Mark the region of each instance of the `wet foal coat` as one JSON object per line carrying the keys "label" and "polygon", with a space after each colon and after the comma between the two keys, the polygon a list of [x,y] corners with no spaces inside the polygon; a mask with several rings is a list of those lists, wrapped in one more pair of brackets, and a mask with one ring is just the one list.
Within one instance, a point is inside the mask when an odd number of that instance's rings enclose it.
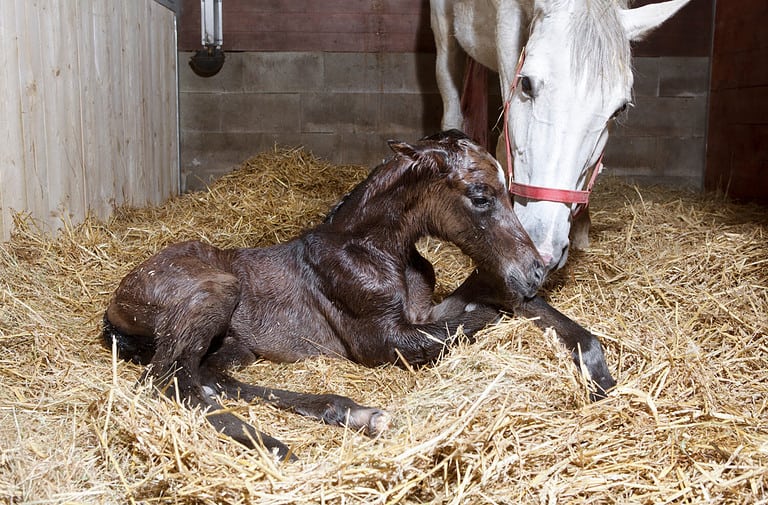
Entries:
{"label": "wet foal coat", "polygon": [[[221,393],[248,401],[259,399],[332,424],[346,425],[375,435],[387,427],[388,415],[382,410],[360,406],[348,398],[330,394],[297,393],[240,383],[226,369],[245,366],[260,358],[286,363],[317,355],[340,356],[368,366],[390,363],[419,366],[436,360],[454,338],[459,328],[469,337],[499,316],[499,310],[519,309],[557,328],[579,364],[583,362],[597,385],[597,397],[614,384],[607,369],[599,342],[590,334],[534,296],[543,279],[544,267],[533,245],[514,214],[500,166],[486,151],[457,132],[445,132],[413,144],[390,142],[394,157],[378,167],[334,208],[324,222],[291,241],[269,247],[225,250],[197,241],[172,245],[143,262],[124,277],[107,309],[104,330],[105,343],[116,345],[119,356],[148,366],[144,374],[170,396],[209,410],[206,417],[218,430],[250,447],[259,441],[285,458],[290,452],[284,444],[258,431],[223,409],[217,398]],[[428,234],[454,243],[473,259],[478,269],[455,293],[436,306],[432,301],[435,279],[433,266],[416,251],[415,242]]]}

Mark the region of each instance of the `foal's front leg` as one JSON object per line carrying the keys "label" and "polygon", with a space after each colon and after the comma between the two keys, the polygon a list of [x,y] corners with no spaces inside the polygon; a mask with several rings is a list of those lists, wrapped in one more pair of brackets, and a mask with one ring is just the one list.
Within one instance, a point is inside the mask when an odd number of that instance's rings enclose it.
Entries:
{"label": "foal's front leg", "polygon": [[589,379],[595,384],[595,390],[590,392],[590,398],[595,401],[606,397],[608,391],[616,385],[616,381],[612,377],[607,365],[602,347],[597,337],[550,305],[540,295],[524,301],[515,309],[515,313],[530,318],[535,318],[534,323],[541,328],[553,328],[561,340],[571,352],[573,360],[577,367],[584,366],[589,375]]}
{"label": "foal's front leg", "polygon": [[459,330],[466,336],[471,338],[475,333],[499,317],[499,312],[495,308],[474,304],[473,308],[438,312],[438,317],[424,317],[426,322],[413,322],[404,317],[398,321],[392,321],[385,318],[372,318],[368,325],[359,329],[354,338],[348,340],[351,359],[370,367],[391,363],[403,367],[416,367],[436,362],[448,348],[455,344]]}
{"label": "foal's front leg", "polygon": [[500,294],[504,291],[486,274],[476,271],[435,309],[445,306],[444,310],[456,310],[462,307],[470,307],[474,304],[496,306],[522,316],[532,318],[537,326],[543,329],[552,327],[571,353],[573,360],[577,367],[584,366],[595,386],[595,390],[590,393],[590,398],[594,401],[604,398],[607,392],[617,384],[610,374],[600,342],[593,334],[551,306],[540,296],[525,300],[521,298],[513,300],[500,300]]}

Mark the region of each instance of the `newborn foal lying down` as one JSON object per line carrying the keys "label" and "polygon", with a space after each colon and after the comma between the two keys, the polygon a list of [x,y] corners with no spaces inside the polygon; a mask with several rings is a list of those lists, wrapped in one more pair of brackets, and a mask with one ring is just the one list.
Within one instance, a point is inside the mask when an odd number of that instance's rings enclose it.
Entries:
{"label": "newborn foal lying down", "polygon": [[[554,327],[572,353],[576,365],[584,365],[594,383],[593,398],[600,398],[614,385],[597,338],[550,307],[536,293],[543,280],[544,265],[513,211],[502,168],[486,151],[455,130],[412,143],[390,142],[394,157],[378,167],[334,208],[325,222],[289,242],[268,247],[224,250],[196,241],[172,245],[143,262],[122,280],[105,314],[104,338],[108,346],[115,342],[120,356],[148,366],[145,372],[168,395],[207,410],[207,419],[215,428],[250,448],[259,441],[285,459],[289,448],[223,409],[217,398],[220,393],[250,401],[259,399],[332,424],[345,425],[376,434],[387,428],[388,415],[379,409],[363,407],[339,395],[297,393],[242,383],[227,374],[227,369],[245,366],[260,358],[289,363],[319,354],[343,357],[368,366],[392,363],[417,366],[434,361],[452,343],[459,326],[468,337],[498,318],[501,309],[539,318],[540,326]],[[438,305],[431,303],[436,278],[431,264],[416,251],[415,243],[427,234],[453,243],[474,260],[477,270],[451,295]]]}

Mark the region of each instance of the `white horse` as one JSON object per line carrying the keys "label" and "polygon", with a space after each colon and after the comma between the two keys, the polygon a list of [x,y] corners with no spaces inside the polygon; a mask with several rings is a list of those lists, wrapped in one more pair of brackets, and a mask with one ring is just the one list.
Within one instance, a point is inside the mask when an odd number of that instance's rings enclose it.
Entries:
{"label": "white horse", "polygon": [[443,129],[463,128],[460,95],[464,58],[459,46],[476,61],[499,73],[502,97],[508,112],[505,123],[509,141],[507,149],[497,149],[500,160],[504,151],[511,152],[514,179],[515,211],[550,269],[560,268],[567,259],[572,222],[574,247],[585,246],[589,222],[587,212],[574,223],[576,202],[588,198],[587,188],[599,168],[599,161],[608,136],[608,125],[631,104],[633,77],[631,66],[630,41],[638,40],[672,16],[690,0],[673,0],[631,9],[627,7],[627,0],[431,0],[431,23],[437,47],[436,77],[444,106]]}

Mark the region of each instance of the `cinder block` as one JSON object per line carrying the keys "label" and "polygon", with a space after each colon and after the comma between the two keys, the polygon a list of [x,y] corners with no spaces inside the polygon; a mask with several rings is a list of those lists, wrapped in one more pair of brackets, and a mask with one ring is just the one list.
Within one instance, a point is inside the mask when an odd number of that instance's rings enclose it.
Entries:
{"label": "cinder block", "polygon": [[222,126],[220,110],[220,102],[221,94],[217,93],[180,92],[179,97],[179,111],[180,127],[182,131],[186,130],[199,131],[220,131]]}
{"label": "cinder block", "polygon": [[[386,142],[393,136],[377,132],[370,133],[344,133],[340,135],[341,140],[340,149],[343,163],[357,164],[372,168],[380,164],[385,159],[393,154]],[[403,137],[402,140],[410,141],[416,138]]]}
{"label": "cinder block", "polygon": [[381,91],[388,93],[407,93],[430,94],[438,92],[435,75],[435,55],[422,53],[384,53],[380,59],[381,69]]}
{"label": "cinder block", "polygon": [[302,135],[297,132],[197,132],[183,131],[182,136],[182,158],[185,149],[218,152],[237,152],[242,160],[262,151],[272,149],[277,145],[282,146],[302,146]]}
{"label": "cinder block", "polygon": [[272,93],[314,92],[322,88],[324,79],[323,58],[322,53],[292,52],[248,52],[244,53],[236,53],[243,63],[243,72],[242,79],[244,92]]}
{"label": "cinder block", "polygon": [[706,112],[706,96],[686,97],[658,97],[654,98],[637,96],[635,100],[635,107],[630,109],[623,125],[631,136],[676,136],[687,137],[704,135]]}
{"label": "cinder block", "polygon": [[303,133],[298,136],[300,141],[296,144],[290,144],[302,147],[317,157],[333,163],[343,163],[343,157],[341,141],[341,136],[334,133]]}
{"label": "cinder block", "polygon": [[[191,53],[180,53],[180,79],[181,159],[186,189],[198,187],[228,171],[248,157],[275,146],[303,146],[318,156],[336,163],[354,163],[374,167],[390,154],[385,140],[396,138],[411,141],[440,129],[442,104],[434,81],[434,54],[382,53],[229,53],[221,73],[211,78],[196,77],[186,63]],[[658,181],[695,187],[701,182],[704,162],[704,137],[707,102],[708,60],[704,58],[634,58],[635,106],[612,132],[606,151],[606,163],[611,173],[636,180]],[[489,79],[491,122],[495,122],[500,102],[497,76],[494,72]]]}
{"label": "cinder block", "polygon": [[434,54],[411,53],[324,53],[325,90],[331,92],[412,93],[432,93],[438,91],[434,74],[435,60]]}
{"label": "cinder block", "polygon": [[376,132],[378,125],[380,94],[376,93],[308,93],[301,95],[301,132],[308,133]]}
{"label": "cinder block", "polygon": [[633,96],[658,96],[659,88],[659,58],[651,57],[634,57],[632,61],[634,78],[633,91]]}
{"label": "cinder block", "polygon": [[705,166],[705,137],[667,137],[658,139],[657,163],[655,169],[655,175],[675,177],[687,180],[700,190],[703,186],[703,182]]}
{"label": "cinder block", "polygon": [[685,97],[706,95],[709,90],[709,66],[710,58],[706,57],[658,57],[660,70],[659,91],[659,96],[676,96]]}
{"label": "cinder block", "polygon": [[182,136],[181,149],[182,191],[202,189],[213,180],[229,172],[246,160],[261,152],[272,150],[276,147],[303,147],[319,156],[334,152],[325,146],[331,142],[337,142],[337,135],[325,135],[326,139],[322,139],[320,134],[309,138],[296,132],[272,133],[237,132],[197,132],[183,131]]}
{"label": "cinder block", "polygon": [[704,168],[705,144],[703,137],[671,137],[611,135],[606,148],[605,163],[610,174],[639,181],[639,177],[646,182],[655,178],[659,180],[665,179],[669,183],[676,181],[689,188],[700,188],[703,180]]}
{"label": "cinder block", "polygon": [[382,88],[382,65],[383,53],[345,53],[332,52],[323,54],[324,80],[323,86],[316,88],[314,92],[325,91],[329,92],[350,93],[379,92]]}
{"label": "cinder block", "polygon": [[270,94],[254,93],[235,93],[221,95],[219,104],[221,116],[221,131],[236,132],[300,132],[301,106],[300,95],[295,93],[274,93]]}
{"label": "cinder block", "polygon": [[244,159],[236,152],[185,149],[182,153],[181,162],[181,188],[183,192],[194,191],[205,189],[211,182],[232,171],[240,165]]}
{"label": "cinder block", "polygon": [[442,112],[442,101],[439,94],[415,94],[389,93],[381,96],[381,115],[379,123],[379,129],[382,133],[391,132],[404,135],[408,137],[419,135],[426,131],[439,131]]}
{"label": "cinder block", "polygon": [[630,137],[612,134],[607,142],[604,159],[608,172],[613,175],[624,176],[639,174],[651,174],[656,161],[657,151],[657,137]]}

